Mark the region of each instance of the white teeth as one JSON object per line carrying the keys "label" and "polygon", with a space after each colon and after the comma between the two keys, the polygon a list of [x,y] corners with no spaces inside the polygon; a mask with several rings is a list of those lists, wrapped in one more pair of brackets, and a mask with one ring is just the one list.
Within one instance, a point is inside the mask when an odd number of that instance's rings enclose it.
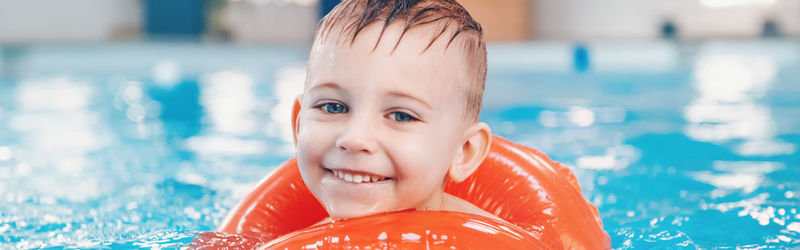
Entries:
{"label": "white teeth", "polygon": [[364,175],[355,174],[347,173],[341,170],[333,170],[333,175],[345,181],[355,183],[363,183],[376,182],[382,180],[383,178],[378,176]]}
{"label": "white teeth", "polygon": [[353,176],[351,174],[347,173],[345,173],[344,178],[345,180],[349,182],[353,182]]}

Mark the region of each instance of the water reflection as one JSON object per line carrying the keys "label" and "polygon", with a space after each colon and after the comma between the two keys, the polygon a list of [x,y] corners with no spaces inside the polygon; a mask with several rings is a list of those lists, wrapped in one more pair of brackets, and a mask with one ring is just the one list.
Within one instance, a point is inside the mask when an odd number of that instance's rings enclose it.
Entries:
{"label": "water reflection", "polygon": [[[778,68],[775,57],[734,51],[715,51],[716,47],[710,46],[706,50],[713,52],[701,53],[696,62],[693,86],[697,92],[697,96],[684,110],[684,117],[688,123],[684,130],[686,135],[696,141],[709,142],[732,147],[732,151],[742,157],[786,155],[796,153],[796,145],[778,139],[777,126],[770,107],[758,101],[770,91],[775,80]],[[714,201],[727,197],[753,197],[732,202],[701,204],[703,209],[712,209],[724,212],[736,209],[738,217],[750,217],[761,226],[766,226],[772,223],[783,227],[792,217],[784,208],[771,206],[769,200],[774,200],[779,197],[770,197],[769,193],[752,194],[758,190],[770,185],[768,175],[786,168],[785,163],[768,161],[714,161],[711,170],[691,172],[687,175],[697,181],[705,183],[715,187],[710,193],[710,198]],[[788,236],[778,234],[773,240],[779,240]]]}
{"label": "water reflection", "polygon": [[782,141],[776,138],[776,126],[769,107],[756,102],[770,89],[777,68],[774,61],[767,57],[749,56],[730,54],[723,55],[712,54],[702,56],[698,59],[695,68],[695,79],[694,86],[699,95],[684,109],[684,117],[689,122],[684,131],[693,140],[716,143],[726,143],[735,140],[743,140],[733,149],[737,154],[745,156],[758,155],[764,156],[790,154],[796,152],[796,146]]}
{"label": "water reflection", "polygon": [[617,145],[606,148],[604,155],[591,155],[581,156],[576,160],[576,164],[579,168],[600,170],[607,169],[622,169],[639,160],[640,156],[640,150],[630,145]]}
{"label": "water reflection", "polygon": [[[94,166],[89,158],[89,154],[107,146],[110,139],[106,134],[98,113],[88,109],[96,90],[88,84],[69,77],[56,77],[22,81],[14,94],[18,111],[10,118],[9,127],[19,137],[19,143],[14,150],[16,165],[12,167],[14,179],[23,180],[27,184],[16,186],[20,189],[31,188],[37,193],[78,202],[97,197],[109,191],[109,187],[102,182],[102,178],[91,178]],[[12,149],[8,148],[0,153],[0,158],[11,159]]]}
{"label": "water reflection", "polygon": [[[163,124],[163,131],[169,144],[174,144],[186,138],[197,135],[202,130],[202,108],[199,102],[200,96],[200,88],[196,80],[190,79],[185,79],[172,86],[151,86],[142,89],[151,100],[140,104],[144,107],[146,117],[159,118],[148,125],[155,130],[162,130],[161,122]],[[115,98],[114,105],[120,110],[125,110],[125,102],[120,100],[123,98]],[[136,125],[137,129],[142,126]]]}
{"label": "water reflection", "polygon": [[711,194],[713,199],[727,195],[729,192],[738,190],[747,193],[752,192],[763,185],[765,175],[785,168],[784,164],[779,162],[763,162],[741,161],[730,162],[726,161],[714,161],[712,168],[715,171],[704,171],[693,173],[693,179],[713,185],[716,189]]}
{"label": "water reflection", "polygon": [[167,88],[172,87],[180,81],[181,77],[181,68],[179,64],[175,61],[170,59],[162,59],[155,63],[152,71],[153,79],[155,83],[163,87]]}
{"label": "water reflection", "polygon": [[0,146],[0,161],[7,161],[11,159],[12,155],[12,153],[11,148],[10,148],[6,146]]}
{"label": "water reflection", "polygon": [[545,127],[563,127],[567,128],[572,127],[589,127],[596,124],[610,124],[625,122],[627,110],[620,107],[596,107],[573,105],[568,108],[564,111],[548,110],[544,110],[540,112],[537,120],[539,124]]}
{"label": "water reflection", "polygon": [[256,98],[254,94],[254,81],[250,76],[240,72],[230,71],[224,71],[211,74],[206,76],[201,79],[200,103],[204,106],[206,113],[206,117],[210,123],[210,129],[222,133],[237,135],[252,135],[256,130],[256,120],[253,113],[256,106]]}
{"label": "water reflection", "polygon": [[184,146],[189,149],[201,154],[212,154],[235,155],[253,155],[265,153],[267,149],[266,145],[262,142],[255,140],[251,140],[221,135],[207,135],[205,136],[198,136],[189,138],[184,142]]}
{"label": "water reflection", "polygon": [[[559,151],[579,155],[574,163],[579,168],[599,170],[616,170],[624,168],[639,160],[640,152],[636,147],[623,143],[624,136],[619,133],[605,133],[603,126],[625,122],[627,110],[620,107],[598,107],[574,105],[564,110],[542,110],[539,114],[537,120],[540,125],[547,128],[564,128],[568,130],[559,131],[549,131],[546,136],[536,138],[534,142],[523,138],[518,140],[521,144],[534,145],[539,149],[548,152]],[[505,120],[500,126],[495,126],[495,130],[502,134],[512,134],[517,130],[517,124]],[[601,151],[591,149],[595,147],[600,147]]]}
{"label": "water reflection", "polygon": [[125,134],[137,139],[147,139],[161,134],[162,130],[162,126],[158,118],[161,114],[161,104],[146,97],[142,83],[138,81],[121,81],[119,89],[115,94],[113,100],[113,105],[116,109],[124,112],[125,116],[132,124],[125,124]]}
{"label": "water reflection", "polygon": [[291,116],[292,106],[296,97],[302,93],[306,76],[305,65],[291,65],[282,68],[278,71],[275,83],[274,91],[275,95],[278,100],[278,104],[271,110],[271,119],[268,127],[277,129],[268,130],[266,133],[271,136],[280,138],[288,144],[293,143],[292,138],[293,133],[291,129]]}
{"label": "water reflection", "polygon": [[209,126],[199,135],[191,137],[184,141],[183,146],[190,150],[201,154],[244,155],[262,154],[267,151],[267,143],[247,137],[256,133],[260,124],[255,114],[258,101],[255,95],[255,83],[251,76],[240,72],[232,71],[223,71],[209,74],[200,79],[200,103],[203,107],[205,112],[204,120]]}
{"label": "water reflection", "polygon": [[[273,94],[277,104],[265,99],[259,99],[255,94],[258,90],[254,79],[246,73],[235,71],[223,71],[210,74],[202,78],[200,82],[200,103],[205,111],[204,121],[209,124],[201,135],[191,137],[184,141],[184,147],[192,151],[204,154],[241,155],[254,155],[269,152],[276,155],[292,155],[294,151],[290,119],[293,102],[297,96],[301,93],[305,79],[305,66],[301,64],[295,65],[290,64],[278,69],[275,75]],[[280,140],[272,144],[267,144],[267,140],[259,135]],[[258,114],[269,113],[268,120]],[[264,107],[270,107],[267,111]]]}
{"label": "water reflection", "polygon": [[539,115],[538,120],[541,125],[545,127],[589,127],[595,123],[595,112],[589,108],[581,106],[571,106],[565,112],[561,112],[546,110],[542,111]]}

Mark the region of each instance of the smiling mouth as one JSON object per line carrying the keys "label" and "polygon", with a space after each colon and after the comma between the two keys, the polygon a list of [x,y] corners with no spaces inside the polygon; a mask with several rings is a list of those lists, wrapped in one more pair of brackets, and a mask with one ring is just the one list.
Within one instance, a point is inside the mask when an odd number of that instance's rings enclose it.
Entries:
{"label": "smiling mouth", "polygon": [[392,180],[392,178],[385,177],[373,175],[366,173],[360,172],[362,173],[357,173],[350,171],[338,169],[329,169],[325,168],[325,170],[329,172],[334,176],[346,182],[353,183],[374,183],[384,181]]}

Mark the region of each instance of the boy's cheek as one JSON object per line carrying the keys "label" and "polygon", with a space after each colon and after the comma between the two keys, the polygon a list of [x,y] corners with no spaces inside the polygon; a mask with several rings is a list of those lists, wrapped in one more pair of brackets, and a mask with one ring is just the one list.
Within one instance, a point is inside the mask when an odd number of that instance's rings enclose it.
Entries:
{"label": "boy's cheek", "polygon": [[297,135],[298,143],[302,140],[304,141],[310,138],[315,138],[321,136],[319,134],[315,134],[315,131],[319,131],[319,124],[315,120],[309,119],[300,119],[299,124],[297,131]]}

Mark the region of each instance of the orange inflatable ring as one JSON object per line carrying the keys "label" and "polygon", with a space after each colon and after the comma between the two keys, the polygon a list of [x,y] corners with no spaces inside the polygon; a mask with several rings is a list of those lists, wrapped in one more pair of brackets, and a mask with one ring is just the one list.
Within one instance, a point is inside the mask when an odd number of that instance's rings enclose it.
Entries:
{"label": "orange inflatable ring", "polygon": [[295,159],[290,159],[268,176],[230,212],[217,229],[218,233],[202,233],[193,241],[192,246],[238,246],[244,248],[260,246],[279,249],[334,248],[362,249],[379,248],[428,249],[432,248],[481,249],[610,249],[610,238],[603,230],[597,209],[585,199],[575,177],[567,167],[551,160],[541,152],[494,136],[489,155],[472,176],[460,183],[448,182],[444,191],[472,203],[512,224],[477,215],[439,211],[406,211],[382,214],[312,226],[329,215],[312,195],[302,180]]}

